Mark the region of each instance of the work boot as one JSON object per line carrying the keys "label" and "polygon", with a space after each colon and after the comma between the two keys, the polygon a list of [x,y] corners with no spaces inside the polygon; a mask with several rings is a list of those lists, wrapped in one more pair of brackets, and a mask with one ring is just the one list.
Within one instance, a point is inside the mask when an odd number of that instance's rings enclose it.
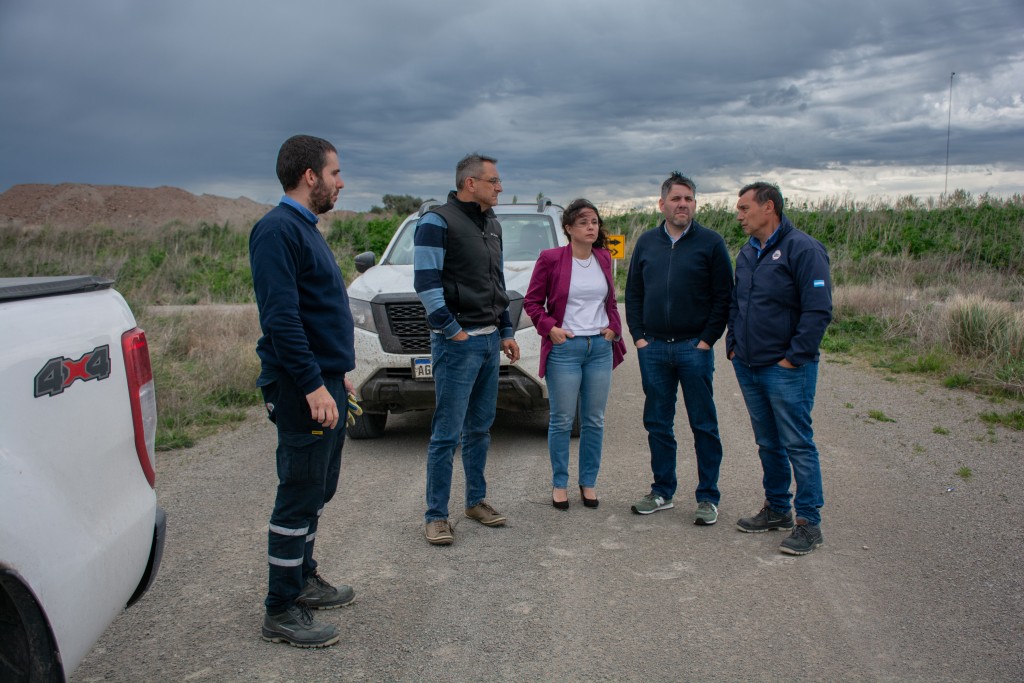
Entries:
{"label": "work boot", "polygon": [[283,643],[302,648],[317,648],[329,646],[338,643],[339,635],[335,626],[316,621],[308,607],[301,603],[297,603],[278,614],[266,613],[262,628],[262,638],[268,642]]}

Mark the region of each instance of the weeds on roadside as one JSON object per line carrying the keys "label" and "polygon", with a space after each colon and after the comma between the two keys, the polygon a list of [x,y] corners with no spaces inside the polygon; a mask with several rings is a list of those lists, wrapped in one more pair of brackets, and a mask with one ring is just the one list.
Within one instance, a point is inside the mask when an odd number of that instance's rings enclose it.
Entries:
{"label": "weeds on roadside", "polygon": [[944,379],[943,384],[945,387],[953,389],[967,387],[971,384],[971,380],[968,376],[961,374],[956,374],[948,376]]}
{"label": "weeds on roadside", "polygon": [[1019,431],[1024,431],[1024,409],[1017,409],[1006,413],[986,412],[979,415],[980,419],[987,424],[992,425],[999,425]]}
{"label": "weeds on roadside", "polygon": [[142,310],[139,317],[150,345],[157,399],[158,423],[156,438],[157,450],[166,450],[191,446],[198,439],[214,431],[220,426],[244,420],[248,408],[263,402],[255,383],[260,371],[254,345],[260,333],[255,307],[236,310],[203,310],[165,316]]}

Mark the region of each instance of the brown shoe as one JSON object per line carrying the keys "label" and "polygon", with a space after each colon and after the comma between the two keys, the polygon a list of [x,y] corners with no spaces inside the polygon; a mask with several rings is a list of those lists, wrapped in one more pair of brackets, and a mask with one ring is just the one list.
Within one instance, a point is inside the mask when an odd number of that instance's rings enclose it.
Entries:
{"label": "brown shoe", "polygon": [[454,534],[453,529],[449,521],[445,519],[431,521],[425,524],[425,536],[429,543],[436,545],[451,545],[454,541]]}
{"label": "brown shoe", "polygon": [[482,501],[471,508],[465,508],[465,515],[487,526],[503,526],[506,522],[506,517],[502,515],[488,503],[486,501]]}

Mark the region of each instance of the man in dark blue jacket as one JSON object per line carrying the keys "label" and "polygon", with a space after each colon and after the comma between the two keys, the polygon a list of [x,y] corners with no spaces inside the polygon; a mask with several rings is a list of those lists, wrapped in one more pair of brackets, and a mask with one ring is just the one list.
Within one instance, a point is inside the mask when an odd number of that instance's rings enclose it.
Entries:
{"label": "man in dark blue jacket", "polygon": [[337,628],[314,619],[309,609],[331,609],[351,603],[355,594],[350,586],[332,586],[319,576],[313,554],[319,516],[337,489],[346,421],[347,392],[353,389],[345,374],[355,368],[353,322],[342,275],[330,248],[317,227],[317,215],[331,210],[343,185],[336,148],[326,140],[302,135],[289,138],[278,151],[277,172],[285,193],[279,205],[257,222],[250,234],[250,261],[262,334],[256,348],[263,368],[257,383],[263,392],[269,419],[277,425],[276,468],[279,480],[275,505],[268,528],[269,585],[261,637],[299,647],[322,647],[335,644],[339,638]]}
{"label": "man in dark blue jacket", "polygon": [[[752,517],[741,518],[737,524],[741,532],[756,533],[779,529],[793,529],[792,534],[781,543],[780,551],[803,556],[823,544],[819,511],[824,502],[819,456],[813,437],[811,414],[815,397],[820,343],[832,316],[831,285],[828,256],[823,244],[796,228],[783,213],[783,197],[777,187],[762,181],[741,188],[737,205],[737,218],[750,240],[738,253],[726,344],[750,417],[762,465],[766,501],[760,511]],[[789,491],[793,479],[796,483],[795,498]],[[791,514],[795,506],[796,524]]]}
{"label": "man in dark blue jacket", "polygon": [[673,430],[678,390],[681,386],[696,453],[698,475],[694,524],[711,525],[717,521],[719,499],[718,479],[723,453],[713,395],[714,344],[723,334],[727,320],[733,272],[724,238],[692,219],[696,210],[695,185],[691,179],[674,172],[662,185],[659,206],[665,220],[638,238],[632,253],[625,293],[627,325],[636,345],[645,397],[644,424],[647,431],[653,480],[651,491],[630,508],[636,514],[648,514],[673,507],[672,498],[677,486],[676,467],[677,445]]}

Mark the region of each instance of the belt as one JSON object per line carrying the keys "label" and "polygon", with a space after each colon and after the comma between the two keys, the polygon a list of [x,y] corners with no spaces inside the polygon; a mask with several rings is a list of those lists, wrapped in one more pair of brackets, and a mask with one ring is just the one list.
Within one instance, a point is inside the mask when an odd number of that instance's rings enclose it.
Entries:
{"label": "belt", "polygon": [[658,341],[666,343],[672,343],[692,340],[698,337],[694,336],[672,336],[654,335],[649,333],[644,335],[645,337]]}

